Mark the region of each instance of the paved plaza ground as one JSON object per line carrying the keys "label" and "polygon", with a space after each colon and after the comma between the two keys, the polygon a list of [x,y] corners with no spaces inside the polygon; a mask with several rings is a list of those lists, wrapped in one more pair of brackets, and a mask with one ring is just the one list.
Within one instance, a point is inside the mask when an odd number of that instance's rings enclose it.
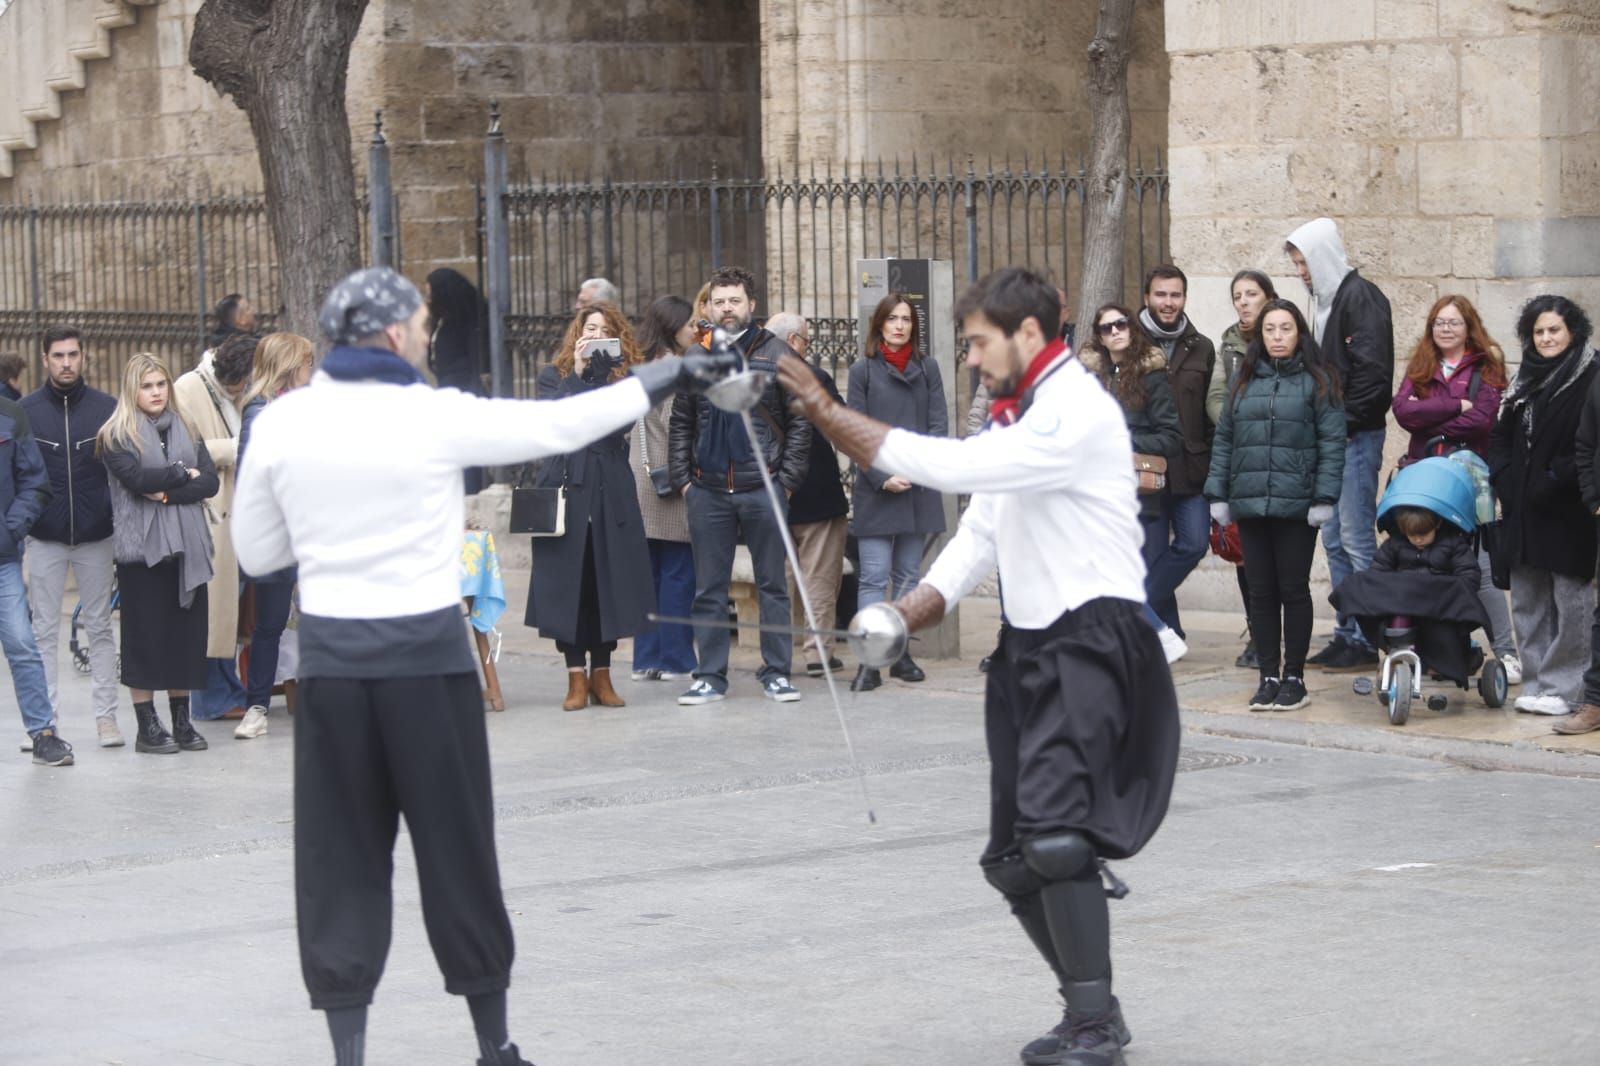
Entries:
{"label": "paved plaza ground", "polygon": [[[626,682],[626,644],[618,662],[628,708],[562,714],[559,658],[509,618],[501,671],[510,709],[489,717],[505,890],[520,948],[510,1000],[513,1035],[538,1066],[760,1064],[975,1066],[1016,1063],[1016,1049],[1059,1017],[1050,977],[974,864],[987,830],[978,657],[993,629],[993,603],[978,602],[964,612],[964,659],[930,664],[927,683],[845,698],[877,823],[869,823],[821,682],[798,680],[805,700],[780,707],[758,697],[748,650],[727,703],[680,709],[675,685]],[[1600,870],[1600,746],[1590,737],[1555,744],[1544,721],[1487,711],[1474,696],[1393,730],[1375,701],[1351,696],[1348,676],[1315,678],[1312,709],[1278,717],[1242,711],[1254,678],[1233,668],[1238,619],[1198,614],[1190,623],[1194,654],[1177,667],[1188,729],[1168,821],[1141,857],[1116,865],[1133,894],[1112,906],[1118,990],[1135,1036],[1129,1064],[1594,1063],[1600,1043],[1600,927],[1591,908]],[[275,708],[267,738],[239,743],[223,723],[204,725],[211,751],[158,757],[93,746],[86,678],[65,678],[63,733],[77,744],[77,766],[47,771],[15,752],[0,762],[0,1062],[8,1064],[305,1064],[331,1061],[321,1018],[308,1010],[296,958],[290,814],[292,719]],[[420,921],[413,863],[404,839],[396,854],[395,942],[371,1018],[370,1063],[469,1064],[475,1056],[466,1006],[444,993]]]}

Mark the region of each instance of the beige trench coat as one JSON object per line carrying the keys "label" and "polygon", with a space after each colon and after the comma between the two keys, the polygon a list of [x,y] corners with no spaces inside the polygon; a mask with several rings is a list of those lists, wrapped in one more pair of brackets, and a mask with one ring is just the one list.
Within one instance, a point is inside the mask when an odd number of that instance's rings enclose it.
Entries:
{"label": "beige trench coat", "polygon": [[237,441],[240,423],[239,406],[216,382],[211,370],[212,352],[206,352],[197,368],[179,377],[173,388],[178,407],[204,441],[216,467],[220,484],[218,493],[206,503],[214,546],[213,577],[207,585],[208,625],[207,657],[232,659],[236,656],[239,604],[239,573],[230,528],[236,473]]}

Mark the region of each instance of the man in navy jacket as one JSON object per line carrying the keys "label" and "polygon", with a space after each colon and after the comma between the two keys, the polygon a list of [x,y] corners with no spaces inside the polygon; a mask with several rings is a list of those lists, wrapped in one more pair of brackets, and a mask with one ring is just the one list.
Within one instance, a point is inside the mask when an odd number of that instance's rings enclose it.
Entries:
{"label": "man in navy jacket", "polygon": [[96,435],[115,410],[115,398],[88,385],[84,376],[86,357],[80,333],[69,326],[48,329],[43,340],[44,384],[21,401],[38,444],[53,493],[30,532],[28,593],[34,633],[43,662],[51,707],[58,706],[58,637],[69,568],[76,578],[93,682],[92,701],[101,747],[120,747],[125,743],[115,718],[118,696],[116,665],[117,651],[111,619],[113,576],[111,501],[106,469],[96,455]]}

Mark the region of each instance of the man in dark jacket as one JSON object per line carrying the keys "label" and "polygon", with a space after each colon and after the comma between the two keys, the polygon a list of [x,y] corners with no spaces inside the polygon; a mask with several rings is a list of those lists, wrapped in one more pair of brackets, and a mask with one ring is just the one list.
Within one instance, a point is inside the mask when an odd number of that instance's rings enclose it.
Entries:
{"label": "man in dark jacket", "polygon": [[[1313,299],[1312,331],[1325,364],[1337,372],[1345,406],[1348,434],[1342,492],[1332,520],[1321,529],[1333,589],[1352,573],[1368,569],[1376,549],[1376,504],[1387,417],[1393,394],[1394,339],[1390,304],[1384,294],[1349,265],[1337,225],[1329,218],[1318,218],[1293,231],[1285,248]],[[1351,616],[1341,612],[1331,644],[1308,659],[1308,663],[1329,670],[1363,670],[1377,663],[1377,653]]]}
{"label": "man in dark jacket", "polygon": [[[702,396],[680,395],[675,399],[669,429],[669,464],[671,484],[685,494],[696,572],[696,593],[691,616],[724,622],[734,553],[742,532],[751,557],[763,625],[789,626],[790,611],[781,528],[787,516],[774,513],[764,489],[761,462],[787,495],[799,488],[806,475],[811,439],[809,422],[789,410],[789,394],[776,381],[776,359],[791,350],[785,342],[755,323],[754,276],[739,267],[716,270],[711,279],[710,305],[715,324],[733,338],[733,344],[749,368],[770,375],[760,402],[749,412],[759,451],[756,455],[739,416],[718,409]],[[679,704],[698,705],[726,698],[730,632],[720,624],[696,626],[697,666],[694,684],[679,699]],[[758,675],[766,696],[778,702],[795,702],[801,695],[790,683],[791,642],[785,634],[764,631],[761,638],[763,665]],[[698,344],[686,354],[707,355]]]}
{"label": "man in dark jacket", "polygon": [[84,376],[86,357],[80,333],[71,327],[54,327],[45,333],[43,343],[44,384],[21,401],[37,440],[53,494],[32,529],[28,548],[29,594],[34,633],[41,654],[52,708],[58,705],[58,638],[69,569],[75,577],[87,639],[92,680],[92,702],[101,747],[121,747],[124,741],[115,717],[118,700],[117,654],[110,609],[114,573],[111,504],[106,468],[96,455],[96,436],[117,407],[115,398],[88,385]]}
{"label": "man in dark jacket", "polygon": [[10,667],[15,693],[36,765],[67,766],[74,762],[71,746],[59,737],[42,661],[30,622],[21,564],[25,540],[50,495],[50,484],[26,414],[19,404],[0,397],[0,512],[4,517],[4,535],[0,537],[0,643]]}
{"label": "man in dark jacket", "polygon": [[[790,574],[791,618],[797,630],[810,627],[794,583],[801,578],[820,628],[834,627],[848,538],[849,503],[843,488],[837,454],[826,438],[813,432],[805,478],[789,499],[789,527],[803,574]],[[767,321],[767,330],[786,342],[801,359],[806,359],[832,399],[842,403],[834,378],[807,356],[810,343],[809,326],[804,317],[792,312],[781,312]],[[813,639],[797,634],[794,645],[806,658],[808,676],[822,677],[824,653],[832,670],[842,669],[844,663],[833,657],[834,637],[822,637],[823,654],[818,653]]]}
{"label": "man in dark jacket", "polygon": [[1205,399],[1215,361],[1215,344],[1198,332],[1185,313],[1187,285],[1185,272],[1170,263],[1153,267],[1146,278],[1140,324],[1166,355],[1167,374],[1183,437],[1182,452],[1167,465],[1167,491],[1161,494],[1162,522],[1149,529],[1143,550],[1147,568],[1146,591],[1149,604],[1166,628],[1159,633],[1169,664],[1187,653],[1174,593],[1206,553],[1209,542],[1208,505],[1202,491],[1209,469],[1213,427],[1205,411]]}

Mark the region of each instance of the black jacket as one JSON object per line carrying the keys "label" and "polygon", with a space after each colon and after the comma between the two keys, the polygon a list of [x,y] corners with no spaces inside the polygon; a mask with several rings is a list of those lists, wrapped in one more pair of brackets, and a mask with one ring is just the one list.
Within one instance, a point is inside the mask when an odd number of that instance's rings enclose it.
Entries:
{"label": "black jacket", "polygon": [[25,411],[14,401],[0,399],[0,514],[4,520],[4,531],[0,538],[0,561],[13,562],[21,559],[23,542],[33,528],[42,508],[51,495],[50,484]]}
{"label": "black jacket", "polygon": [[[1144,402],[1143,408],[1133,409],[1121,404],[1134,453],[1163,456],[1168,460],[1167,491],[1140,495],[1141,516],[1152,519],[1161,513],[1163,497],[1172,490],[1174,468],[1181,465],[1185,444],[1179,413],[1172,394],[1166,360],[1160,348],[1152,347],[1135,363],[1117,372],[1143,374]],[[1079,359],[1114,395],[1115,379],[1108,381],[1105,375],[1108,356],[1095,347],[1085,347],[1079,351]],[[1205,450],[1209,461],[1209,439]]]}
{"label": "black jacket", "polygon": [[[824,521],[848,515],[849,503],[843,488],[837,454],[824,435],[813,433],[805,478],[789,499],[788,522],[792,526]],[[834,402],[842,402],[833,378],[813,364],[812,369]]]}
{"label": "black jacket", "polygon": [[[674,400],[669,427],[669,467],[672,486],[679,491],[690,482],[703,489],[727,493],[762,490],[762,472],[753,460],[733,460],[714,453],[732,434],[743,440],[744,431],[737,418],[720,411],[703,396],[679,395]],[[812,433],[808,420],[789,411],[790,396],[777,381],[776,361],[783,354],[791,353],[788,345],[763,328],[753,327],[735,343],[750,368],[768,374],[767,385],[757,408],[749,412],[766,467],[786,490],[797,490],[806,476]],[[705,348],[696,344],[686,354],[708,355]]]}
{"label": "black jacket", "polygon": [[1572,356],[1584,360],[1581,369],[1544,401],[1536,416],[1531,437],[1524,428],[1521,408],[1507,401],[1491,432],[1487,457],[1493,485],[1502,505],[1501,533],[1495,555],[1515,566],[1528,566],[1589,581],[1595,574],[1596,532],[1592,509],[1587,507],[1580,487],[1581,469],[1578,457],[1580,423],[1597,377],[1595,354],[1580,347]]}
{"label": "black jacket", "polygon": [[1319,348],[1325,364],[1335,369],[1339,377],[1349,433],[1384,429],[1393,396],[1394,342],[1391,303],[1377,287],[1353,270],[1340,282]]}
{"label": "black jacket", "polygon": [[112,506],[106,468],[96,453],[96,436],[117,407],[114,397],[88,386],[81,378],[65,395],[47,383],[21,400],[41,452],[53,493],[30,534],[38,539],[70,545],[104,540],[112,535]]}
{"label": "black jacket", "polygon": [[1585,507],[1591,515],[1600,515],[1600,375],[1596,375],[1586,395],[1576,436],[1575,453],[1580,494]]}

